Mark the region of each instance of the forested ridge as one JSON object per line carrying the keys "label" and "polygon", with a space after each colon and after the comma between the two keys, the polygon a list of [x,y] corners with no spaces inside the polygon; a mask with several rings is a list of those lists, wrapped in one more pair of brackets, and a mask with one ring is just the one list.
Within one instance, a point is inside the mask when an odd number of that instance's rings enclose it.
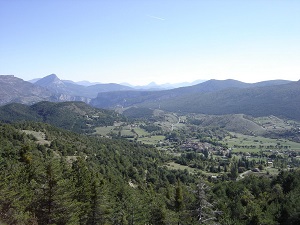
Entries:
{"label": "forested ridge", "polygon": [[180,88],[164,91],[126,91],[99,93],[98,97],[92,100],[90,104],[96,107],[103,108],[113,108],[117,106],[129,107],[138,106],[143,108],[160,109],[172,112],[205,114],[214,115],[237,114],[245,114],[257,117],[273,115],[296,120],[300,120],[299,114],[300,110],[299,106],[300,86],[300,82],[278,83],[274,82],[258,83],[251,85],[232,80],[218,81],[211,80],[194,86]]}
{"label": "forested ridge", "polygon": [[[250,176],[239,181],[231,180],[218,180],[209,182],[206,177],[199,174],[191,174],[186,170],[171,170],[162,165],[171,157],[149,146],[119,139],[108,139],[96,137],[90,137],[57,128],[43,123],[28,122],[13,124],[0,123],[0,221],[6,224],[242,224],[300,224],[300,170],[290,171],[284,171],[271,179],[263,176]],[[43,140],[36,138],[34,131],[44,135]]]}
{"label": "forested ridge", "polygon": [[29,106],[17,103],[13,103],[0,107],[0,121],[5,122],[11,123],[12,122],[31,121],[48,123],[61,128],[73,131],[79,133],[93,133],[96,126],[103,126],[112,125],[115,121],[124,120],[124,117],[121,116],[113,111],[102,109],[97,109],[90,106],[83,102],[66,102],[56,103],[44,101]]}

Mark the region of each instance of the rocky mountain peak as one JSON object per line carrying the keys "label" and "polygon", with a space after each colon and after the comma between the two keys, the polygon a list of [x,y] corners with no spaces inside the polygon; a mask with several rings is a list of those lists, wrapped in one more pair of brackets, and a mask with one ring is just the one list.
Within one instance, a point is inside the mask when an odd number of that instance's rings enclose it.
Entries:
{"label": "rocky mountain peak", "polygon": [[37,81],[35,84],[40,86],[45,87],[49,89],[56,88],[54,87],[64,88],[65,86],[64,82],[59,79],[56,74],[51,74]]}

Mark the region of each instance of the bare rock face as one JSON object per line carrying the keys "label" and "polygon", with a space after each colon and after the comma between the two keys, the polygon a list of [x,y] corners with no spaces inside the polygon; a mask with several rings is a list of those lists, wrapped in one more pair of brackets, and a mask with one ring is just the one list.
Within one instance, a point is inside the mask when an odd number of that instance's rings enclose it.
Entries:
{"label": "bare rock face", "polygon": [[55,74],[51,74],[41,79],[36,82],[35,81],[35,85],[37,85],[46,88],[51,91],[55,93],[67,93],[67,88],[63,81],[60,80]]}
{"label": "bare rock face", "polygon": [[58,78],[55,74],[52,74],[43,78],[34,83],[31,83],[23,80],[12,75],[0,75],[0,105],[3,105],[14,102],[17,103],[29,104],[30,105],[42,101],[62,102],[67,101],[81,101],[87,103],[89,103],[91,99],[90,98],[78,95],[69,90],[65,83]]}
{"label": "bare rock face", "polygon": [[74,96],[66,94],[56,94],[52,96],[51,101],[55,102],[59,102],[76,101],[84,102],[88,104],[89,104],[91,100],[90,98],[79,96]]}
{"label": "bare rock face", "polygon": [[[112,83],[108,84],[98,84],[87,86],[76,84],[75,82],[62,80],[58,78],[55,74],[51,74],[47,76],[40,79],[33,84],[46,88],[50,91],[56,94],[62,94],[61,98],[63,98],[67,96],[81,96],[84,98],[94,98],[96,97],[98,93],[103,92],[118,91],[125,90],[130,90],[134,89],[123,85],[121,85]],[[84,102],[88,102],[85,99]]]}
{"label": "bare rock face", "polygon": [[0,105],[3,105],[12,102],[17,102],[27,104],[32,104],[41,101],[48,100],[52,93],[46,89],[42,87],[37,86],[14,76],[12,75],[0,75]]}

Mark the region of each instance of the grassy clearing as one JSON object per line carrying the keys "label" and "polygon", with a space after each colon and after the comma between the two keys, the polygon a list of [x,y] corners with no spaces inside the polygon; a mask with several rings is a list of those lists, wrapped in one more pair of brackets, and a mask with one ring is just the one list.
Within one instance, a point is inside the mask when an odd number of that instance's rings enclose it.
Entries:
{"label": "grassy clearing", "polygon": [[195,173],[199,171],[199,170],[192,168],[191,168],[188,166],[181,165],[174,162],[169,162],[171,163],[167,163],[167,165],[166,165],[168,169],[179,170],[186,170],[184,169],[188,170],[189,173]]}
{"label": "grassy clearing", "polygon": [[97,134],[105,136],[109,133],[112,132],[117,133],[118,131],[113,129],[117,128],[114,126],[107,126],[105,127],[97,127],[95,128],[96,132],[96,134]]}
{"label": "grassy clearing", "polygon": [[121,135],[124,136],[136,136],[136,134],[130,130],[128,129],[124,129],[121,131]]}
{"label": "grassy clearing", "polygon": [[[235,133],[230,133],[235,137],[233,138],[228,137],[223,140],[223,144],[227,144],[229,148],[230,147],[233,148],[233,152],[260,152],[260,146],[262,150],[275,149],[280,149],[275,147],[276,146],[283,146],[282,150],[288,149],[300,151],[300,143],[293,142],[285,139],[275,139],[260,137],[246,135]],[[235,145],[238,146],[246,146],[244,147],[234,147]],[[250,148],[245,147],[248,146],[254,146]]]}
{"label": "grassy clearing", "polygon": [[46,140],[46,136],[45,133],[41,132],[39,132],[28,130],[23,130],[24,133],[33,135],[37,140],[37,143],[43,145],[47,144],[50,145],[51,143],[50,141]]}
{"label": "grassy clearing", "polygon": [[134,131],[140,136],[145,136],[150,135],[150,133],[141,128],[137,127],[138,128],[134,128]]}
{"label": "grassy clearing", "polygon": [[262,117],[256,118],[254,120],[256,123],[260,125],[265,129],[269,131],[282,130],[287,130],[293,128],[293,126],[294,126],[292,122],[286,121],[274,116],[270,116],[266,117]]}
{"label": "grassy clearing", "polygon": [[174,162],[168,162],[170,163],[166,163],[168,164],[166,165],[168,169],[173,170],[171,169],[180,170],[186,170],[184,169],[188,170],[189,173],[193,173],[196,174],[200,172],[201,173],[207,176],[214,176],[222,174],[223,173],[212,173],[198,169],[192,168],[188,166],[181,165]]}
{"label": "grassy clearing", "polygon": [[138,141],[140,141],[145,144],[155,145],[159,143],[159,142],[164,140],[165,138],[165,136],[161,135],[156,135],[158,136],[145,137],[139,138]]}

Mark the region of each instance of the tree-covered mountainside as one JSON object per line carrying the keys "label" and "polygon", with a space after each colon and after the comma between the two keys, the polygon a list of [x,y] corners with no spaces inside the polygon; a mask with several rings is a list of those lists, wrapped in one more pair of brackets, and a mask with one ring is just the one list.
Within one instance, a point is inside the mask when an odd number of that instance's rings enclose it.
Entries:
{"label": "tree-covered mountainside", "polygon": [[60,103],[46,102],[40,102],[30,106],[14,103],[10,104],[0,107],[0,120],[6,122],[29,121],[38,121],[48,123],[53,125],[59,127],[77,132],[82,132],[89,133],[93,132],[95,127],[100,126],[104,126],[113,125],[114,121],[124,120],[124,118],[117,113],[108,110],[98,109],[92,107],[82,102],[64,102]]}
{"label": "tree-covered mountainside", "polygon": [[[123,140],[114,140],[89,137],[72,133],[45,124],[28,122],[13,126],[5,124],[0,124],[0,164],[1,168],[0,191],[0,219],[10,224],[147,224],[163,224],[167,221],[178,220],[177,215],[174,219],[173,209],[167,209],[166,202],[167,187],[169,191],[170,198],[176,188],[171,185],[176,185],[177,179],[185,184],[189,183],[194,180],[185,172],[167,170],[161,167],[162,163],[166,158],[154,148],[127,142]],[[45,138],[43,143],[36,141],[35,132],[43,133]],[[174,205],[171,199],[170,204]]]}
{"label": "tree-covered mountainside", "polygon": [[195,86],[175,89],[166,91],[149,92],[138,92],[134,91],[120,92],[99,93],[98,97],[92,100],[90,104],[96,107],[102,107],[107,108],[119,106],[126,107],[135,106],[161,109],[173,112],[190,113],[196,113],[220,115],[229,114],[243,114],[255,116],[265,116],[274,115],[291,119],[300,120],[300,105],[297,103],[300,102],[300,82],[290,82],[286,84],[281,84],[281,82],[259,83],[251,85],[235,85],[239,88],[229,88],[231,81],[222,86],[220,82],[214,83],[214,88],[210,89],[210,85],[205,89],[197,89],[196,87],[200,85],[208,84],[208,81]]}
{"label": "tree-covered mountainside", "polygon": [[211,93],[187,95],[186,96],[152,103],[146,105],[153,107],[157,106],[159,104],[162,109],[173,111],[188,112],[208,114],[215,114],[219,115],[226,114],[236,114],[240,113],[255,116],[264,116],[273,115],[298,120],[300,120],[300,105],[298,104],[300,101],[300,81],[296,82],[292,82],[288,84],[272,86],[241,89],[229,89],[217,92]]}
{"label": "tree-covered mountainside", "polygon": [[[281,85],[275,81],[268,86],[264,83],[257,84],[255,88],[242,87],[231,89],[216,90],[220,82],[213,82],[216,86],[201,93],[165,95],[168,99],[151,102],[151,96],[157,97],[160,92],[123,92],[136,99],[126,98],[121,101],[125,104],[140,102],[138,107],[120,108],[124,115],[112,111],[94,108],[82,102],[68,102],[56,103],[43,101],[29,106],[17,103],[8,104],[0,108],[0,224],[31,225],[65,225],[69,224],[90,225],[176,224],[217,224],[238,225],[261,224],[287,225],[300,224],[300,149],[299,138],[299,122],[271,116],[256,118],[244,114],[260,115],[263,109],[269,114],[293,118],[299,113],[297,103],[299,99],[299,82]],[[194,112],[211,113],[215,110],[221,113],[241,112],[248,111],[243,114],[219,116],[184,112]],[[241,83],[229,80],[228,85]],[[112,100],[107,96],[107,103]],[[287,114],[280,114],[284,109]],[[161,109],[174,110],[170,112]]]}
{"label": "tree-covered mountainside", "polygon": [[296,82],[291,82],[286,84],[265,86],[257,85],[259,87],[241,88],[232,88],[202,93],[192,93],[182,95],[174,94],[170,94],[177,89],[172,90],[166,95],[161,95],[162,92],[119,92],[99,94],[97,98],[90,102],[92,105],[96,106],[100,105],[104,107],[119,106],[125,107],[132,106],[146,107],[154,109],[159,109],[158,108],[172,112],[187,113],[197,113],[218,115],[231,114],[244,114],[257,117],[262,116],[268,116],[273,115],[290,119],[300,120],[300,105],[298,104],[300,101],[300,81]]}
{"label": "tree-covered mountainside", "polygon": [[[129,142],[125,140],[113,140],[104,138],[90,137],[59,129],[43,123],[25,122],[12,125],[0,123],[0,221],[5,224],[89,224],[231,224],[267,224],[300,224],[300,171],[286,171],[273,178],[262,176],[250,176],[238,181],[232,180],[217,180],[209,182],[199,174],[191,174],[186,170],[171,170],[162,165],[169,160],[169,156],[149,146]],[[190,155],[187,159],[191,160]]]}
{"label": "tree-covered mountainside", "polygon": [[[116,84],[100,84],[92,85],[87,87],[70,82],[66,82],[59,79],[54,73],[39,80],[34,84],[22,80],[13,76],[0,76],[0,105],[15,103],[34,104],[41,101],[61,102],[70,101],[82,101],[96,107],[105,108],[137,106],[157,108],[178,112],[178,111],[211,114],[233,114],[242,113],[257,116],[263,116],[273,114],[277,116],[284,116],[293,119],[299,119],[297,108],[293,105],[298,99],[294,96],[299,96],[298,89],[294,87],[297,82],[291,82],[283,80],[266,81],[252,84],[242,82],[234,80],[210,80],[196,85],[161,91],[132,91],[132,88]],[[91,99],[98,94],[97,98]]]}
{"label": "tree-covered mountainside", "polygon": [[126,107],[134,105],[149,103],[155,103],[155,107],[159,107],[159,103],[171,100],[175,100],[183,96],[195,95],[191,97],[199,98],[201,93],[212,93],[234,88],[240,89],[249,88],[262,87],[275,86],[290,83],[290,81],[282,80],[277,80],[260,82],[252,84],[248,83],[244,83],[236,80],[229,79],[227,80],[210,80],[196,85],[168,90],[160,91],[119,91],[104,93],[99,93],[97,97],[90,102],[94,106],[102,108],[103,107],[107,108],[112,107],[119,105]]}
{"label": "tree-covered mountainside", "polygon": [[124,110],[122,114],[127,117],[130,118],[136,119],[151,118],[153,115],[154,110],[152,110],[148,108],[131,107],[125,110]]}

